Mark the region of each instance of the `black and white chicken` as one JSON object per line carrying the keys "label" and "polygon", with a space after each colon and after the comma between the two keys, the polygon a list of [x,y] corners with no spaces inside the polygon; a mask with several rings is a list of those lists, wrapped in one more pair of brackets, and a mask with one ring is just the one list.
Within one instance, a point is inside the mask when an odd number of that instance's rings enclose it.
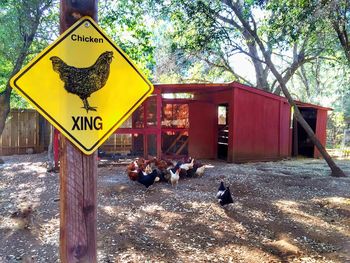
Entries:
{"label": "black and white chicken", "polygon": [[154,182],[159,181],[158,173],[156,169],[154,169],[151,173],[147,174],[147,173],[141,170],[140,170],[138,174],[138,178],[137,181],[142,184],[147,188],[154,184]]}
{"label": "black and white chicken", "polygon": [[228,204],[233,203],[233,201],[231,193],[229,187],[225,187],[223,182],[221,182],[216,196],[220,204],[221,205],[223,206]]}

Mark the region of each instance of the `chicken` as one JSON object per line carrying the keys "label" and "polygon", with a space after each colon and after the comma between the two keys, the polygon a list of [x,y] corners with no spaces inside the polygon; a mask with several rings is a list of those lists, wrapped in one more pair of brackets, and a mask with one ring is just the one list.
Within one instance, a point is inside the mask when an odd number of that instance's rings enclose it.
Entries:
{"label": "chicken", "polygon": [[62,59],[56,56],[49,57],[52,62],[53,70],[58,73],[60,78],[64,83],[64,87],[67,92],[77,95],[83,102],[83,108],[87,111],[96,111],[96,107],[90,106],[87,99],[95,92],[104,87],[108,79],[110,71],[110,65],[112,61],[113,55],[113,51],[106,51],[100,55],[96,61],[92,66],[85,68],[76,68],[76,67],[67,65]]}
{"label": "chicken", "polygon": [[[179,174],[181,178],[185,177],[187,176],[187,172],[189,168],[189,166],[188,168],[189,163],[184,163],[183,161],[179,161],[175,162],[175,160],[167,169],[169,172],[170,168],[174,174],[178,168],[179,170],[180,168]],[[170,175],[170,172],[169,173]]]}
{"label": "chicken", "polygon": [[137,159],[129,164],[127,167],[126,171],[130,179],[131,180],[135,181],[138,180],[139,176],[141,173],[145,175],[152,173],[151,163],[148,161],[146,161],[142,158],[138,159]]}
{"label": "chicken", "polygon": [[128,176],[130,179],[130,180],[134,181],[138,180],[138,171],[136,170],[129,170],[131,171],[127,171],[128,175]]}
{"label": "chicken", "polygon": [[219,187],[218,190],[217,195],[216,193],[216,198],[219,199],[226,189],[223,182],[221,182]]}
{"label": "chicken", "polygon": [[152,169],[150,165],[151,164],[147,164],[144,170],[146,174],[148,174],[152,173]]}
{"label": "chicken", "polygon": [[173,173],[172,169],[170,169],[170,175],[171,173],[170,181],[173,187],[174,185],[177,189],[178,182],[180,177],[179,176],[180,169],[178,169],[174,172]]}
{"label": "chicken", "polygon": [[192,159],[190,163],[184,163],[180,165],[180,169],[182,169],[188,171],[188,170],[193,168],[194,164],[194,159]]}
{"label": "chicken", "polygon": [[217,197],[220,204],[221,205],[223,206],[228,204],[233,203],[233,201],[231,193],[229,187],[225,187],[222,181],[218,190]]}
{"label": "chicken", "polygon": [[147,188],[154,184],[155,181],[159,181],[159,179],[158,175],[157,170],[153,170],[150,174],[147,174],[141,170],[140,170],[138,174],[138,178],[137,181],[142,184]]}
{"label": "chicken", "polygon": [[155,166],[158,172],[160,179],[160,181],[164,181],[165,182],[169,181],[169,178],[171,177],[166,177],[171,174],[167,171],[168,165],[166,161],[162,160],[155,160]]}
{"label": "chicken", "polygon": [[196,175],[200,177],[204,175],[205,170],[208,166],[207,165],[203,165],[203,166],[198,167],[195,172],[195,176]]}
{"label": "chicken", "polygon": [[[197,169],[202,166],[204,165],[198,162],[195,162],[194,159],[191,159],[191,161],[189,163],[188,169],[189,168],[187,171],[185,170],[181,170],[184,171],[186,171],[186,175],[188,177],[194,177],[196,174]],[[190,164],[193,163],[193,165]]]}
{"label": "chicken", "polygon": [[127,166],[127,167],[126,171],[130,179],[130,180],[135,181],[138,179],[138,165],[136,161],[133,162]]}
{"label": "chicken", "polygon": [[161,160],[156,160],[155,165],[159,172],[161,181],[165,181],[165,176],[168,172],[167,170],[168,166],[166,161],[159,159]]}

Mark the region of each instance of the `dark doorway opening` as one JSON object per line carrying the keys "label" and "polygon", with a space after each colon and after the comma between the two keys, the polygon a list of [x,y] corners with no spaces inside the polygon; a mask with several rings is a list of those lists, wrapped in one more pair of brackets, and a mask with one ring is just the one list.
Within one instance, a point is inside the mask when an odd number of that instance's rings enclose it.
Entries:
{"label": "dark doorway opening", "polygon": [[228,141],[229,137],[228,114],[228,104],[222,104],[218,106],[218,130],[217,135],[218,133],[217,149],[217,153],[218,159],[227,160],[228,154]]}
{"label": "dark doorway opening", "polygon": [[[303,127],[295,120],[294,119],[293,126],[293,156],[297,156],[300,155],[307,157],[313,158],[314,156],[314,146]],[[310,126],[314,133],[315,133],[316,129],[317,117],[317,111],[316,109],[308,108],[299,108],[300,111],[302,115],[305,120]]]}

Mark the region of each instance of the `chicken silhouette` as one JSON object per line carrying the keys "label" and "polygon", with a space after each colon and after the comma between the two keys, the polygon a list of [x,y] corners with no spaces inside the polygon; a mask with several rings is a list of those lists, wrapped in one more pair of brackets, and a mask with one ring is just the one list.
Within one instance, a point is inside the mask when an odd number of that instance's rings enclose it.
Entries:
{"label": "chicken silhouette", "polygon": [[110,65],[112,61],[113,55],[113,51],[106,51],[100,55],[96,61],[92,66],[85,68],[76,68],[76,67],[67,65],[63,60],[56,56],[50,57],[53,66],[53,70],[58,73],[60,78],[64,83],[64,87],[67,92],[74,94],[80,97],[83,102],[84,106],[82,108],[86,109],[87,114],[89,110],[91,111],[96,111],[96,107],[90,106],[87,99],[89,98],[91,94],[104,87],[108,79],[110,71]]}

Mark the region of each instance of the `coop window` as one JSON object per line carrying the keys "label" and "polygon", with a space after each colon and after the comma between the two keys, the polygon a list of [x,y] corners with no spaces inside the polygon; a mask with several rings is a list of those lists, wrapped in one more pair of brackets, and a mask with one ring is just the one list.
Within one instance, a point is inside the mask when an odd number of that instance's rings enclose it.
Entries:
{"label": "coop window", "polygon": [[189,111],[188,104],[166,104],[163,106],[163,110],[162,127],[177,128],[188,128],[189,126]]}
{"label": "coop window", "polygon": [[157,124],[157,111],[156,96],[152,96],[148,98],[147,103],[147,126],[150,127],[155,127]]}
{"label": "coop window", "polygon": [[187,155],[188,153],[188,132],[177,132],[167,131],[169,132],[164,132],[162,135],[162,152],[167,155]]}
{"label": "coop window", "polygon": [[221,125],[227,125],[227,106],[218,106],[218,124]]}
{"label": "coop window", "polygon": [[157,154],[157,140],[156,142],[157,136],[154,134],[151,134],[147,135],[147,151],[148,149],[147,155],[150,156],[156,156]]}
{"label": "coop window", "polygon": [[145,107],[141,106],[134,111],[132,119],[134,129],[135,128],[144,128],[144,108]]}
{"label": "coop window", "polygon": [[[157,111],[156,96],[150,96],[143,104],[134,111],[133,116],[133,127],[136,128],[156,127],[157,125],[157,115],[156,117]],[[144,121],[146,118],[146,122]]]}

